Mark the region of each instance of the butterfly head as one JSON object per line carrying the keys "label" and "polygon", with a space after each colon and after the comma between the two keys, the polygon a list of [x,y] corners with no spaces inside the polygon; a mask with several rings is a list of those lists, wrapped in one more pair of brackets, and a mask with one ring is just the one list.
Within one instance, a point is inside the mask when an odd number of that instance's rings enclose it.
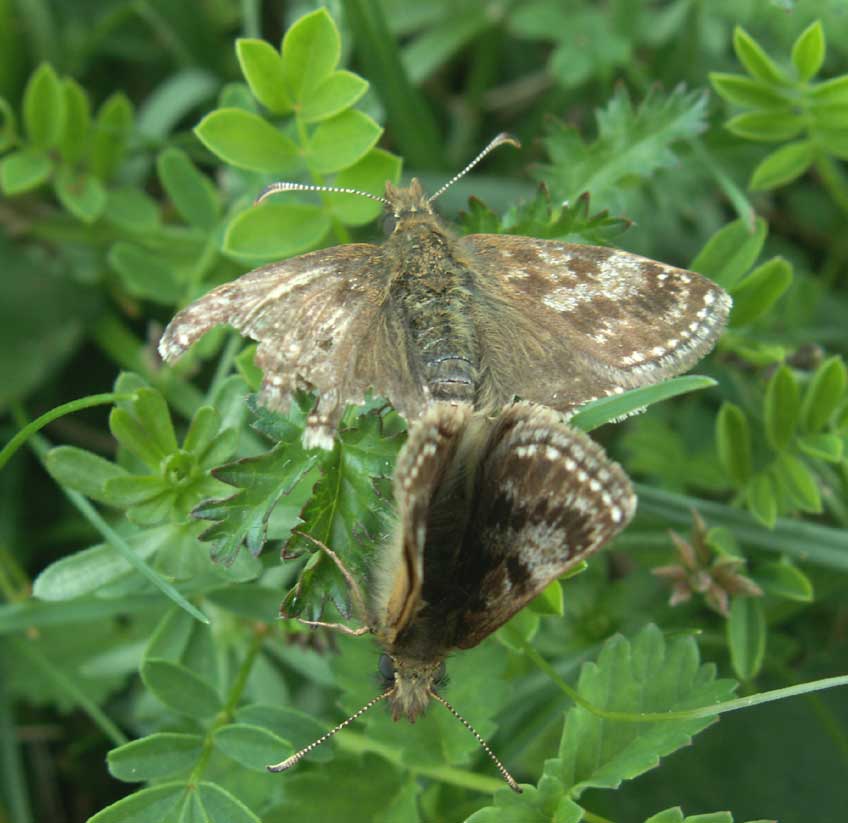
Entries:
{"label": "butterfly head", "polygon": [[426,661],[414,660],[383,654],[379,660],[378,673],[391,707],[393,719],[397,720],[404,716],[413,724],[419,715],[423,713],[437,689],[446,682],[444,660]]}

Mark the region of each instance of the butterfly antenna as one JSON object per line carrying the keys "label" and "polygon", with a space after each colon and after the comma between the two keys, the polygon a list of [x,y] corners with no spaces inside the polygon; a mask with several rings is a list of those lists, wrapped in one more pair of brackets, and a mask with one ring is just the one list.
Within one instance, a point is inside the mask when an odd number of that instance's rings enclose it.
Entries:
{"label": "butterfly antenna", "polygon": [[285,771],[292,767],[310,752],[341,730],[360,717],[375,705],[389,697],[394,691],[394,687],[372,699],[352,715],[309,745],[277,764],[266,766],[268,772],[277,773]]}
{"label": "butterfly antenna", "polygon": [[281,181],[269,184],[259,194],[254,201],[254,205],[258,205],[268,197],[276,193],[286,191],[310,191],[352,194],[366,197],[386,205],[390,205],[386,199],[380,196],[371,193],[356,189],[328,186],[304,184],[292,182]]}
{"label": "butterfly antenna", "polygon": [[494,753],[486,742],[470,723],[455,710],[451,704],[435,692],[431,690],[428,695],[440,703],[458,720],[466,727],[476,739],[495,764],[497,768],[511,789],[520,794],[524,792],[503,764]]}
{"label": "butterfly antenna", "polygon": [[507,144],[520,148],[521,144],[517,139],[506,133],[500,133],[461,171],[452,178],[445,184],[434,194],[427,201],[431,203],[472,169],[486,156],[492,151],[502,145]]}

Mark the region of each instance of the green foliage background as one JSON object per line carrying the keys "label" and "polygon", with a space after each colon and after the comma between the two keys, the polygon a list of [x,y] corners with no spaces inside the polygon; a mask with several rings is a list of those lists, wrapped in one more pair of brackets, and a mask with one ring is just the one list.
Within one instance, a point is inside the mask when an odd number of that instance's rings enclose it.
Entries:
{"label": "green foliage background", "polygon": [[[0,414],[4,449],[0,456],[0,821],[436,821],[837,821],[848,804],[848,699],[833,679],[847,672],[848,462],[846,267],[848,260],[848,15],[841,0],[608,0],[305,2],[0,2]],[[391,525],[389,477],[406,425],[378,400],[348,412],[334,452],[302,451],[303,406],[282,417],[244,401],[258,381],[250,346],[228,330],[215,330],[172,368],[158,362],[154,343],[176,308],[256,265],[318,247],[379,237],[377,204],[360,197],[287,193],[253,208],[255,194],[276,178],[381,191],[385,181],[419,176],[433,192],[502,129],[519,137],[523,150],[501,149],[439,199],[463,231],[496,231],[614,245],[705,273],[734,294],[734,314],[717,351],[692,376],[591,406],[574,421],[595,434],[636,480],[640,511],[631,527],[581,574],[555,584],[494,637],[451,660],[447,697],[482,733],[526,789],[512,795],[466,731],[437,706],[413,727],[376,709],[283,776],[264,772],[374,696],[376,652],[369,641],[324,636],[276,615],[347,617],[347,591],[335,567],[294,529],[326,541],[361,575]]]}

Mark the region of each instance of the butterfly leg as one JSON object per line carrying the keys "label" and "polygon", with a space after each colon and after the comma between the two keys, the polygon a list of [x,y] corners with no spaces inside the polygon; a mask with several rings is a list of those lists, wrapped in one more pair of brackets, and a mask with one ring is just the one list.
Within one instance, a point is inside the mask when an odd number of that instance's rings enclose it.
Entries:
{"label": "butterfly leg", "polygon": [[[344,564],[340,557],[324,543],[313,536],[303,532],[294,532],[311,541],[333,561],[345,579],[350,590],[352,602],[357,619],[367,625],[367,611],[362,591],[357,581]],[[346,633],[359,636],[370,631],[366,625],[356,630],[352,630],[341,624],[329,624],[318,621],[309,621],[298,618],[299,621],[307,625],[322,627],[338,628]]]}
{"label": "butterfly leg", "polygon": [[358,637],[368,633],[370,628],[364,626],[354,629],[340,623],[332,623],[320,621],[313,621],[297,617],[296,620],[302,624],[314,628],[324,628],[338,631],[346,635],[354,637]]}

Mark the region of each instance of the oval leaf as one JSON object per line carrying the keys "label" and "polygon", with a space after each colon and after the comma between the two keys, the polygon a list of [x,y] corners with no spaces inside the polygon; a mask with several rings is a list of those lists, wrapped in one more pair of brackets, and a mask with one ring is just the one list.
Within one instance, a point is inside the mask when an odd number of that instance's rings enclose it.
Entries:
{"label": "oval leaf", "polygon": [[107,760],[109,771],[115,778],[127,782],[141,782],[175,775],[193,768],[202,753],[204,741],[201,735],[161,732],[136,740],[112,750],[108,753]]}
{"label": "oval leaf", "polygon": [[718,95],[731,103],[750,108],[761,109],[780,108],[786,105],[788,98],[777,89],[767,83],[739,74],[710,73],[709,78]]}
{"label": "oval leaf", "polygon": [[748,186],[754,190],[769,190],[786,184],[796,179],[808,169],[815,156],[815,149],[811,142],[806,140],[788,144],[778,149],[770,154],[755,168]]}
{"label": "oval leaf", "polygon": [[285,34],[282,46],[283,64],[288,87],[296,101],[305,104],[307,93],[311,91],[328,77],[338,64],[341,52],[340,36],[335,23],[325,8],[321,8],[300,18]]}
{"label": "oval leaf", "polygon": [[805,121],[792,108],[770,110],[744,113],[730,119],[725,126],[730,132],[740,137],[754,141],[769,142],[781,142],[795,137],[805,129]]}
{"label": "oval leaf", "polygon": [[307,163],[312,171],[319,174],[329,174],[349,167],[364,157],[379,139],[383,130],[375,121],[361,112],[354,110],[348,110],[321,123],[314,132],[308,146]]}
{"label": "oval leaf", "polygon": [[807,81],[817,74],[821,67],[825,57],[825,37],[820,21],[815,21],[802,32],[793,45],[791,59],[800,80]]}
{"label": "oval leaf", "polygon": [[730,326],[735,327],[744,326],[756,320],[767,313],[792,283],[792,266],[781,257],[776,257],[756,269],[737,286],[732,290],[733,304],[730,317]]}
{"label": "oval leaf", "polygon": [[319,245],[330,229],[330,218],[317,206],[292,203],[267,202],[241,213],[231,223],[227,231],[224,242],[224,251],[246,259],[263,260],[287,258]]}
{"label": "oval leaf", "polygon": [[717,449],[720,461],[725,471],[735,485],[740,486],[749,480],[752,471],[751,442],[750,430],[747,417],[740,407],[726,401],[721,408],[716,420],[716,433]]}
{"label": "oval leaf", "polygon": [[767,233],[767,223],[761,218],[757,218],[753,231],[747,221],[739,219],[728,224],[715,233],[688,267],[710,278],[726,289],[731,289],[752,266],[760,255]]}
{"label": "oval leaf", "polygon": [[766,623],[760,598],[734,597],[731,605],[730,616],[727,622],[727,640],[734,669],[741,680],[746,681],[753,679],[759,672],[763,662],[766,645]]}
{"label": "oval leaf", "polygon": [[299,112],[300,118],[305,122],[309,123],[318,122],[329,118],[352,106],[364,95],[368,88],[368,83],[357,75],[344,70],[334,72],[315,88],[303,102]]}
{"label": "oval leaf", "polygon": [[86,823],[160,823],[171,820],[171,815],[185,795],[186,787],[183,782],[172,782],[143,789],[122,799],[102,810],[90,818]]}
{"label": "oval leaf", "polygon": [[817,432],[825,428],[833,415],[843,402],[848,384],[848,376],[845,364],[841,357],[835,356],[824,361],[816,371],[806,389],[801,410],[801,426],[805,432]]}
{"label": "oval leaf", "polygon": [[[380,196],[384,195],[386,181],[399,182],[402,163],[399,157],[379,148],[374,148],[354,165],[340,172],[335,179],[336,186],[364,191]],[[365,224],[376,218],[382,212],[383,206],[379,203],[367,198],[355,195],[330,193],[326,196],[335,217],[347,225],[356,226]]]}
{"label": "oval leaf", "polygon": [[295,750],[290,742],[261,727],[242,723],[226,725],[215,732],[214,741],[217,748],[235,761],[250,769],[265,773],[268,765],[278,763],[292,754]]}
{"label": "oval leaf", "polygon": [[188,223],[210,231],[217,224],[219,213],[219,205],[216,191],[210,180],[200,172],[185,152],[172,147],[161,152],[157,159],[157,171],[162,184],[180,216]]}
{"label": "oval leaf", "polygon": [[733,37],[733,44],[737,57],[753,77],[771,84],[781,85],[785,83],[787,79],[782,71],[766,53],[758,43],[742,28],[737,25]]}
{"label": "oval leaf", "polygon": [[198,718],[205,718],[213,716],[223,707],[217,691],[184,666],[171,661],[153,658],[145,661],[141,669],[141,677],[147,688],[165,705],[179,713]]}
{"label": "oval leaf", "polygon": [[25,89],[23,99],[23,120],[27,135],[32,145],[39,148],[51,148],[57,145],[64,131],[66,114],[66,101],[63,86],[52,66],[43,62],[32,75]]}
{"label": "oval leaf", "polygon": [[772,481],[767,473],[761,473],[752,478],[746,489],[748,507],[753,515],[768,528],[773,528],[777,518],[777,502]]}
{"label": "oval leaf", "polygon": [[116,477],[126,476],[127,472],[124,468],[93,453],[71,446],[58,446],[47,453],[45,460],[45,466],[53,478],[61,485],[79,492],[93,499],[104,502],[104,489],[106,482]]}
{"label": "oval leaf", "polygon": [[115,93],[102,104],[96,116],[92,135],[90,154],[90,164],[92,172],[102,180],[109,179],[118,168],[126,151],[133,126],[134,115],[132,103],[123,93]]}
{"label": "oval leaf", "polygon": [[765,592],[772,595],[799,602],[812,602],[814,598],[812,582],[804,573],[788,560],[784,559],[778,562],[768,562],[759,567],[755,576],[755,580]]}
{"label": "oval leaf", "polygon": [[291,111],[293,106],[286,90],[286,77],[280,53],[264,40],[242,38],[236,41],[236,51],[242,72],[255,98],[272,113],[280,115]]}
{"label": "oval leaf", "polygon": [[50,158],[46,152],[36,149],[27,148],[10,154],[3,159],[0,168],[0,185],[7,196],[12,196],[29,191],[43,184],[50,176],[52,165]]}
{"label": "oval leaf", "polygon": [[201,782],[198,787],[197,793],[194,799],[200,808],[201,816],[192,819],[200,821],[212,821],[224,823],[262,823],[261,819],[255,815],[252,811],[233,795],[217,784],[206,782]]}
{"label": "oval leaf", "polygon": [[809,470],[799,458],[791,454],[784,452],[779,455],[773,468],[775,477],[797,507],[806,512],[819,514],[822,510],[821,496],[815,479]]}
{"label": "oval leaf", "polygon": [[75,170],[69,166],[63,166],[59,171],[54,181],[56,194],[63,207],[75,217],[85,223],[93,223],[103,214],[107,201],[107,193],[101,181],[93,175]]}
{"label": "oval leaf", "polygon": [[785,364],[780,366],[770,380],[766,388],[764,403],[764,414],[767,439],[773,448],[778,451],[785,449],[791,441],[797,426],[800,410],[800,395],[797,381],[792,371]]}

